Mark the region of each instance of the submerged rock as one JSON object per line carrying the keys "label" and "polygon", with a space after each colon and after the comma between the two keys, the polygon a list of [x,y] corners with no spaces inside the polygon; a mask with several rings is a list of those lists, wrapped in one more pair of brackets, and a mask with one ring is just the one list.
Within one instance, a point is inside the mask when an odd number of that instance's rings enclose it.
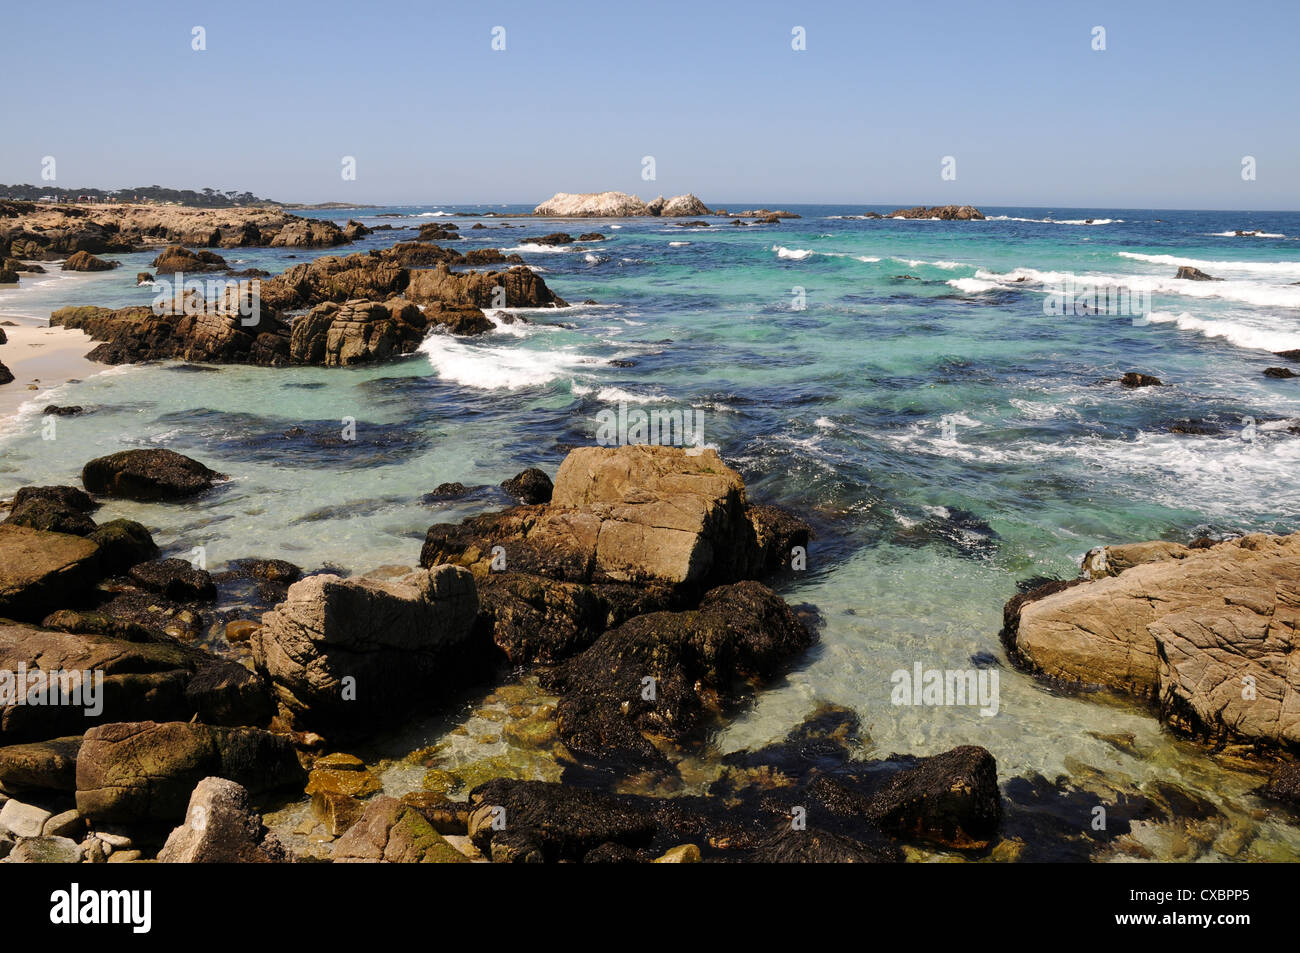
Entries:
{"label": "submerged rock", "polygon": [[333,858],[335,863],[468,863],[468,858],[443,838],[418,809],[392,797],[378,797],[368,803],[361,817],[335,844]]}

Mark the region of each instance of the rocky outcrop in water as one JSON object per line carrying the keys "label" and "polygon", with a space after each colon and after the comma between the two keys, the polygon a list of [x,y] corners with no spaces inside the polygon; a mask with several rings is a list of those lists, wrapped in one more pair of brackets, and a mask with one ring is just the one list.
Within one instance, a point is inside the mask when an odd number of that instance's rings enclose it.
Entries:
{"label": "rocky outcrop in water", "polygon": [[108,271],[120,266],[121,262],[104,260],[84,251],[78,251],[67,258],[62,267],[62,271],[91,272]]}
{"label": "rocky outcrop in water", "polygon": [[690,193],[665,200],[662,196],[647,204],[637,196],[615,191],[598,193],[558,193],[535,208],[533,214],[538,216],[555,217],[625,217],[648,216],[695,216],[711,214],[710,210],[697,198]]}
{"label": "rocky outcrop in water", "polygon": [[214,271],[224,271],[229,267],[225,259],[216,253],[204,250],[197,252],[190,251],[182,246],[174,245],[166,248],[154,259],[151,265],[159,275],[177,273],[175,272],[196,273]]}
{"label": "rocky outcrop in water", "polygon": [[982,220],[986,217],[981,211],[971,206],[946,205],[948,206],[928,207],[922,206],[900,209],[888,213],[883,217],[890,218],[921,219],[962,220]]}
{"label": "rocky outcrop in water", "polygon": [[454,308],[474,307],[478,308],[567,307],[567,302],[552,292],[535,272],[525,267],[513,267],[503,272],[451,272],[445,263],[441,263],[430,269],[412,271],[405,292],[407,298],[419,304],[435,303]]}
{"label": "rocky outcrop in water", "polygon": [[1197,268],[1190,266],[1180,266],[1175,276],[1176,279],[1201,281],[1213,281],[1222,280],[1211,276]]}
{"label": "rocky outcrop in water", "polygon": [[294,322],[290,343],[290,357],[293,363],[330,366],[345,366],[382,360],[414,351],[425,336],[429,324],[418,307],[402,299],[391,299],[385,302],[351,300],[342,305],[330,302],[320,305]]}
{"label": "rocky outcrop in water", "polygon": [[1300,536],[1251,535],[1195,549],[1160,542],[1105,548],[1088,554],[1084,569],[1093,577],[1051,584],[1011,600],[1006,606],[1003,638],[1009,653],[1032,671],[1059,681],[1111,687],[1153,701],[1166,722],[1209,741],[1245,741],[1294,748],[1300,741],[1300,711],[1291,701],[1300,695],[1300,676],[1289,660],[1300,612]]}

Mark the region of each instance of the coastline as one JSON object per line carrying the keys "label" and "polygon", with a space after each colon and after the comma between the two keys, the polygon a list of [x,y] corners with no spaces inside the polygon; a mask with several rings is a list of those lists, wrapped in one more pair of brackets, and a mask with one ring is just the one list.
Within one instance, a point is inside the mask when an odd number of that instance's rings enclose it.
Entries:
{"label": "coastline", "polygon": [[[85,356],[95,345],[94,341],[82,331],[59,327],[37,326],[2,326],[7,340],[0,348],[0,362],[8,367],[14,378],[9,384],[0,385],[0,432],[7,431],[11,421],[18,416],[29,401],[40,401],[43,395],[53,388],[74,381],[82,380],[105,370],[107,366],[88,361]],[[37,389],[29,389],[34,384]]]}

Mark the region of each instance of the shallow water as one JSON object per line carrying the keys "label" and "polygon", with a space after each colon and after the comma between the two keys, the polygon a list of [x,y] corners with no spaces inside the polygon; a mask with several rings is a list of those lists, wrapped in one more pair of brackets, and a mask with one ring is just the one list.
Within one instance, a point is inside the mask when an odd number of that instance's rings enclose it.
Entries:
{"label": "shallow water", "polygon": [[[714,739],[719,752],[777,740],[822,700],[858,710],[872,756],[933,753],[964,742],[984,745],[997,756],[1000,778],[1101,774],[1126,791],[1162,779],[1204,796],[1224,813],[1190,839],[1162,826],[1131,835],[1155,856],[1203,859],[1300,857],[1300,837],[1248,792],[1261,780],[1169,735],[1139,706],[1095,696],[1063,697],[1009,667],[997,638],[1003,604],[1021,578],[1073,575],[1082,554],[1097,544],[1232,531],[1300,529],[1300,440],[1285,430],[1300,413],[1300,382],[1263,377],[1275,351],[1300,345],[1300,215],[1109,210],[986,209],[990,222],[858,220],[865,208],[795,207],[804,217],[774,226],[679,228],[664,222],[483,222],[459,217],[460,247],[516,248],[566,300],[601,304],[523,313],[531,323],[506,325],[480,340],[433,335],[418,353],[393,364],[359,370],[149,367],[117,369],[42,393],[0,439],[0,497],[27,482],[73,482],[86,459],[129,446],[170,446],[231,476],[199,509],[113,502],[103,514],[142,520],[171,555],[205,546],[210,569],[250,554],[357,571],[416,561],[425,528],[491,506],[494,498],[424,506],[419,497],[443,481],[494,485],[530,465],[554,473],[569,446],[593,442],[599,411],[627,406],[702,411],[705,440],[744,475],[751,497],[804,512],[819,529],[806,569],[779,584],[787,600],[815,604],[824,620],[820,646]],[[25,320],[66,304],[147,304],[154,292],[133,283],[153,255],[137,253],[106,275],[45,275],[0,292],[0,319]],[[927,669],[998,668],[999,712],[891,705],[891,674],[920,662]],[[1044,315],[1046,293],[1071,276],[1151,293],[1149,321],[1125,315]],[[223,253],[233,264],[276,271],[323,252],[242,248]],[[47,402],[83,404],[89,414],[59,420],[56,440],[43,440],[37,408]],[[556,230],[604,232],[608,240],[547,250],[527,238]],[[509,745],[477,747],[478,729],[453,736],[455,759],[512,754]],[[388,746],[422,747],[456,721],[414,728]],[[1159,376],[1168,386],[1126,391],[1114,380],[1130,369]],[[338,254],[413,239],[414,231],[380,232]],[[1054,822],[1088,826],[1088,810],[1063,799]],[[1181,282],[1171,276],[1188,263],[1225,281]],[[415,224],[432,219],[352,213],[368,224]],[[1193,422],[1210,432],[1200,436],[1169,432],[1175,422]],[[1234,229],[1260,229],[1273,237],[1230,237]],[[1093,735],[1133,735],[1122,748]],[[357,440],[340,439],[354,417]]]}

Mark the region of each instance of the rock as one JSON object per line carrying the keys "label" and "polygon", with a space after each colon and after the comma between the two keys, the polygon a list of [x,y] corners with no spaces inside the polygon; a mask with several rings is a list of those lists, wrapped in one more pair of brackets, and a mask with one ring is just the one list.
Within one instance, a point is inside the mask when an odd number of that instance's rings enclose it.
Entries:
{"label": "rock", "polygon": [[288,862],[294,859],[273,833],[267,830],[260,816],[250,806],[249,792],[240,784],[218,777],[206,777],[195,786],[184,815],[186,821],[172,831],[157,858],[159,863],[273,863]]}
{"label": "rock", "polygon": [[627,217],[653,214],[647,204],[634,195],[613,191],[598,193],[557,193],[534,209],[533,215],[552,217]]}
{"label": "rock", "polygon": [[229,728],[178,722],[162,723],[144,722],[105,724],[87,730],[78,760],[76,803],[79,810],[94,822],[119,822],[177,820],[184,819],[191,792],[204,778],[215,776],[239,783],[253,794],[301,784],[303,773],[288,739],[257,728]]}
{"label": "rock", "polygon": [[[812,645],[813,635],[782,599],[760,583],[747,581],[710,590],[695,611],[657,612],[637,616],[603,634],[590,648],[542,675],[543,688],[562,696],[556,711],[559,735],[569,749],[599,760],[611,757],[654,762],[660,760],[646,733],[680,742],[696,737],[711,709],[724,708],[738,700],[736,689],[741,680],[759,681],[771,678],[791,659]],[[647,691],[647,679],[653,679],[652,691]]]}
{"label": "rock", "polygon": [[1126,372],[1120,380],[1121,386],[1132,389],[1153,386],[1163,386],[1160,379],[1150,375],[1134,372]]}
{"label": "rock", "polygon": [[1254,534],[1183,552],[1182,558],[1166,558],[1134,565],[1113,576],[1046,587],[1008,602],[1002,638],[1012,658],[1036,673],[1066,682],[1108,686],[1156,701],[1163,719],[1177,727],[1202,738],[1294,744],[1300,740],[1300,714],[1287,702],[1300,688],[1300,677],[1287,660],[1300,604],[1300,534],[1281,536]]}
{"label": "rock", "polygon": [[1284,802],[1295,808],[1300,808],[1300,763],[1292,762],[1281,765],[1274,770],[1262,792],[1267,797]]}
{"label": "rock", "polygon": [[672,848],[656,859],[654,863],[698,863],[702,860],[700,849],[695,844],[684,844]]}
{"label": "rock", "polygon": [[109,721],[132,721],[152,717],[190,720],[195,714],[210,724],[265,724],[273,714],[268,688],[256,675],[238,663],[173,643],[138,643],[98,635],[74,634],[0,622],[0,671],[11,672],[39,667],[47,671],[103,673],[92,695],[88,688],[82,696],[83,705],[11,705],[0,708],[0,742],[6,744],[62,737],[84,732],[88,725]]}
{"label": "rock", "polygon": [[662,217],[683,217],[707,215],[711,214],[710,209],[693,194],[688,193],[668,199],[659,213]]}
{"label": "rock", "polygon": [[154,279],[154,274],[147,272],[138,272],[136,278],[137,282],[137,286],[148,285],[152,284]]}
{"label": "rock", "polygon": [[1194,267],[1188,266],[1180,266],[1176,275],[1176,279],[1203,281],[1207,281],[1222,280],[1213,277]]}
{"label": "rock", "polygon": [[512,664],[554,664],[587,648],[605,631],[639,614],[682,607],[665,587],[622,584],[589,584],[565,582],[522,572],[489,573],[478,580],[480,611],[478,625],[492,636],[494,642]]}
{"label": "rock", "polygon": [[263,627],[251,638],[255,666],[273,682],[281,704],[294,723],[318,731],[365,732],[376,723],[397,719],[419,703],[435,698],[434,688],[462,677],[462,669],[472,666],[479,648],[471,638],[478,605],[473,576],[458,567],[440,566],[392,582],[321,575],[306,578],[289,588],[287,600],[263,617]]}
{"label": "rock", "polygon": [[571,234],[563,232],[556,232],[547,234],[542,236],[532,237],[527,240],[530,244],[548,246],[556,246],[572,244],[575,240]]}
{"label": "rock", "polygon": [[295,219],[285,224],[276,234],[270,243],[271,247],[290,247],[313,248],[329,247],[345,243],[349,240],[335,223],[321,219]]}
{"label": "rock", "polygon": [[1090,578],[1098,578],[1108,575],[1116,575],[1134,566],[1157,561],[1184,558],[1193,551],[1183,544],[1163,541],[1144,542],[1097,547],[1086,554],[1081,565],[1081,572]]}
{"label": "rock", "polygon": [[583,242],[589,242],[602,241],[606,239],[606,236],[597,232],[589,232],[578,235],[578,241]]}
{"label": "rock", "polygon": [[750,855],[751,862],[769,864],[808,863],[896,863],[903,859],[896,849],[880,845],[868,845],[842,835],[810,829],[797,831],[787,827],[773,835]]}
{"label": "rock", "polygon": [[4,524],[22,526],[42,531],[88,537],[96,528],[96,524],[85,512],[54,499],[43,497],[31,497],[20,502],[16,500]]}
{"label": "rock", "polygon": [[99,550],[95,542],[75,536],[38,530],[5,522],[0,525],[0,618],[34,620],[42,618],[56,608],[87,598],[100,577]]}
{"label": "rock", "polygon": [[947,205],[949,206],[931,207],[920,206],[906,209],[899,209],[886,214],[885,218],[926,219],[959,220],[982,220],[986,217],[979,210],[969,206]]}
{"label": "rock", "polygon": [[130,642],[146,643],[158,641],[155,630],[138,623],[102,612],[64,609],[56,611],[43,619],[40,624],[44,629],[77,634],[99,635]]}
{"label": "rock", "polygon": [[469,863],[468,858],[445,840],[419,811],[392,797],[379,797],[369,803],[360,819],[336,842],[333,857],[335,863]]}
{"label": "rock", "polygon": [[226,624],[225,633],[227,641],[233,644],[248,643],[251,638],[261,627],[259,623],[248,620],[232,620]]}
{"label": "rock", "polygon": [[448,308],[551,307],[567,307],[567,303],[551,291],[537,274],[527,267],[517,266],[502,272],[451,272],[445,263],[439,263],[435,268],[412,271],[406,293],[408,299],[418,304],[440,303]]}
{"label": "rock", "polygon": [[42,410],[42,416],[55,416],[64,417],[79,416],[84,412],[84,408],[78,405],[70,406],[63,406],[51,404],[45,406]]}
{"label": "rock", "polygon": [[194,568],[188,561],[177,558],[171,558],[137,564],[127,573],[133,581],[147,590],[161,594],[170,600],[181,602],[215,600],[217,593],[212,577],[208,572]]}
{"label": "rock", "polygon": [[11,383],[14,379],[12,372],[0,361],[0,385]]}
{"label": "rock", "polygon": [[158,275],[173,274],[177,272],[194,273],[225,270],[229,267],[225,259],[215,253],[208,251],[192,252],[182,246],[176,245],[168,247],[155,258],[152,265]]}
{"label": "rock", "polygon": [[35,838],[41,836],[45,825],[52,817],[51,813],[38,807],[11,798],[0,809],[0,828],[19,838]]}
{"label": "rock", "polygon": [[1275,356],[1278,356],[1293,362],[1300,362],[1300,349],[1293,349],[1282,351],[1274,352]]}
{"label": "rock", "polygon": [[211,488],[214,481],[228,479],[191,458],[167,449],[135,449],[115,453],[92,460],[83,467],[82,481],[87,490],[98,495],[123,497],[140,501],[171,500],[192,496]]}
{"label": "rock", "polygon": [[[498,857],[512,861],[536,859],[578,861],[603,844],[612,843],[636,849],[650,845],[658,827],[651,813],[639,804],[596,792],[546,782],[497,779],[475,788],[470,795],[469,836],[475,847],[498,862]],[[500,851],[496,842],[508,833],[508,850]],[[503,811],[504,831],[500,828]]]}
{"label": "rock", "polygon": [[171,359],[205,363],[280,366],[288,363],[289,328],[263,300],[254,309],[248,295],[235,285],[227,285],[224,297],[209,302],[196,295],[179,296],[169,305],[164,301],[157,313],[152,307],[136,306],[115,310],[95,307],[65,307],[50,316],[50,324],[82,330],[101,343],[86,358],[107,365]]}
{"label": "rock", "polygon": [[290,356],[294,363],[330,366],[345,366],[387,359],[414,351],[426,335],[427,321],[418,307],[400,298],[385,302],[351,300],[342,305],[330,302],[320,305],[294,322],[290,345]]}
{"label": "rock", "polygon": [[454,335],[475,336],[494,331],[496,326],[479,309],[457,309],[447,308],[439,303],[431,303],[425,307],[424,316],[431,326],[441,326]]}
{"label": "rock", "polygon": [[872,799],[867,815],[883,830],[901,837],[933,842],[946,846],[965,849],[987,847],[996,832],[1002,814],[995,759],[985,748],[974,746],[961,746],[945,753],[921,760],[916,766],[893,775]]}
{"label": "rock", "polygon": [[82,862],[83,854],[81,846],[75,841],[66,837],[34,837],[19,840],[6,859],[7,863],[43,863],[76,864]]}
{"label": "rock", "polygon": [[68,837],[75,840],[83,836],[86,831],[86,823],[77,810],[72,809],[51,817],[45,824],[41,834],[46,837]]}
{"label": "rock", "polygon": [[361,223],[349,218],[342,229],[342,233],[347,241],[352,242],[371,234],[372,230]]}
{"label": "rock", "polygon": [[1300,376],[1294,371],[1288,368],[1276,367],[1269,367],[1264,370],[1263,374],[1268,377],[1272,378],[1285,379],[1294,378]]}
{"label": "rock", "polygon": [[422,496],[422,502],[430,503],[458,499],[465,496],[469,491],[464,484],[457,482],[448,482],[437,485],[434,490]]}
{"label": "rock", "polygon": [[310,772],[305,793],[309,795],[320,793],[336,793],[351,797],[364,798],[381,791],[382,786],[378,779],[369,771],[361,760],[353,756],[344,754],[333,754],[323,756],[315,761]]}
{"label": "rock", "polygon": [[0,784],[11,790],[27,788],[49,791],[75,792],[75,774],[77,757],[82,741],[81,734],[47,740],[0,747]]}
{"label": "rock", "polygon": [[111,270],[121,265],[119,261],[105,261],[85,251],[79,251],[69,256],[61,268],[65,271],[94,272]]}
{"label": "rock", "polygon": [[157,558],[159,550],[148,530],[140,523],[125,519],[116,519],[100,525],[86,537],[99,546],[101,568],[105,575],[112,576],[125,574],[132,566]]}
{"label": "rock", "polygon": [[548,475],[538,468],[529,468],[503,482],[500,487],[520,503],[530,505],[546,503],[551,501],[554,487]]}

